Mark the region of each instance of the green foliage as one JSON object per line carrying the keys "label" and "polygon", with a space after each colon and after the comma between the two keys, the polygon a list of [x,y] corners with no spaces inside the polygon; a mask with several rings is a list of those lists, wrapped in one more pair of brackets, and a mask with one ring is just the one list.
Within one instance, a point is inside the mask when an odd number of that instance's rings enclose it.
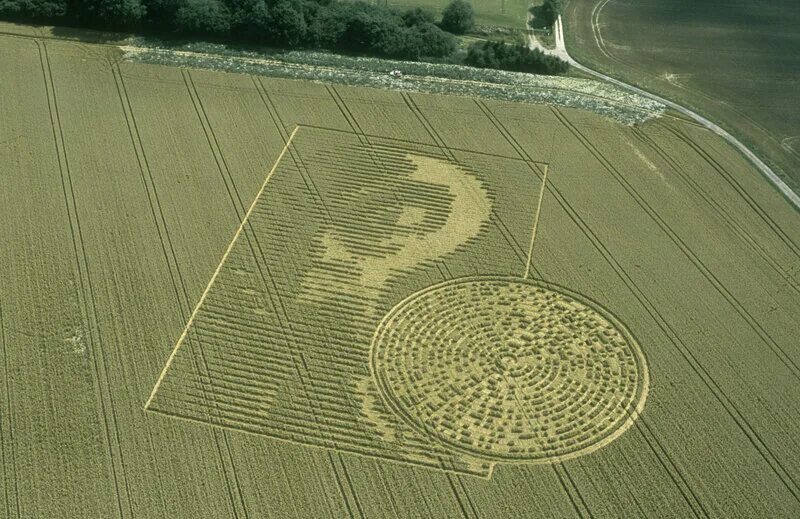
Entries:
{"label": "green foliage", "polygon": [[270,25],[271,21],[267,4],[264,0],[239,0],[229,2],[230,6],[231,16],[232,32],[239,34],[241,37],[248,40],[261,41],[265,39],[265,35]]}
{"label": "green foliage", "polygon": [[543,5],[547,5],[550,10],[554,13],[556,18],[562,13],[563,9],[563,4],[562,0],[545,0]]}
{"label": "green foliage", "polygon": [[563,8],[562,0],[544,0],[543,4],[539,6],[532,6],[529,10],[534,17],[529,24],[532,27],[549,27],[553,25],[562,12]]}
{"label": "green foliage", "polygon": [[83,0],[76,2],[75,13],[78,19],[90,25],[105,28],[128,28],[136,26],[145,17],[146,9],[140,0]]}
{"label": "green foliage", "polygon": [[295,47],[300,45],[306,42],[306,36],[308,28],[304,15],[301,3],[288,0],[282,0],[270,7],[267,19],[265,35],[267,40],[278,44],[282,46]]}
{"label": "green foliage", "polygon": [[[390,16],[385,16],[379,8],[357,2],[350,10],[350,14],[345,19],[346,29],[341,35],[336,47],[355,52],[372,52],[383,55],[391,44],[392,29],[399,25],[399,21]],[[337,6],[332,9],[339,9]]]}
{"label": "green foliage", "polygon": [[527,72],[540,74],[553,75],[566,73],[569,68],[568,63],[556,57],[547,55],[537,49],[532,50],[524,45],[508,45],[501,42],[493,42],[485,41],[472,44],[469,48],[465,63],[472,66],[483,68],[492,68],[520,72]]}
{"label": "green foliage", "polygon": [[183,32],[191,34],[203,34],[220,35],[230,31],[232,21],[231,14],[227,7],[219,0],[186,0],[176,13],[176,20],[177,28]]}
{"label": "green foliage", "polygon": [[178,10],[185,2],[185,0],[140,0],[146,9],[146,14],[147,24],[156,26],[173,28],[169,26],[174,23],[176,14]]}
{"label": "green foliage", "polygon": [[[332,0],[0,0],[0,15],[8,18],[62,20],[71,24],[114,29],[136,27],[175,34],[220,37],[284,48],[318,48],[402,59],[445,58],[453,54],[456,46],[454,37],[434,24],[434,14],[420,7],[399,11],[380,5],[371,5],[361,1],[347,2]],[[462,0],[455,0],[446,10],[446,24],[458,33],[472,26],[472,8]]]}
{"label": "green foliage", "polygon": [[67,11],[67,0],[0,0],[0,16],[5,16],[10,18],[31,19],[50,19],[64,16]]}
{"label": "green foliage", "polygon": [[411,38],[418,42],[415,53],[405,56],[410,58],[431,57],[443,57],[451,55],[455,51],[456,45],[456,39],[450,34],[441,30],[435,25],[431,23],[423,23],[415,26],[411,29]]}
{"label": "green foliage", "polygon": [[316,16],[309,23],[309,29],[308,39],[311,46],[326,49],[334,49],[341,48],[341,43],[350,26],[350,22],[354,11],[353,6],[349,4],[341,4],[335,3],[320,9]]}
{"label": "green foliage", "polygon": [[358,53],[365,53],[379,56],[410,59],[417,59],[421,57],[442,57],[450,55],[455,50],[455,41],[452,35],[446,33],[428,21],[431,17],[422,10],[412,10],[399,14],[382,7],[359,2],[355,3],[334,3],[320,8],[311,24],[311,39],[319,47]]}
{"label": "green foliage", "polygon": [[474,11],[470,3],[465,0],[453,0],[444,8],[440,25],[443,29],[454,34],[463,34],[474,28]]}
{"label": "green foliage", "polygon": [[415,7],[402,12],[401,17],[406,26],[411,27],[426,24],[433,24],[435,21],[435,14],[429,10],[419,7]]}

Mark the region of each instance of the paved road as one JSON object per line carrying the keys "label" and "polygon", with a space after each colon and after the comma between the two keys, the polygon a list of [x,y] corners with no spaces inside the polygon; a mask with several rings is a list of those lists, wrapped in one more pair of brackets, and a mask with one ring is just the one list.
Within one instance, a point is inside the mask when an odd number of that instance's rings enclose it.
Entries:
{"label": "paved road", "polygon": [[531,37],[529,46],[539,48],[545,53],[556,56],[568,62],[572,66],[585,73],[614,84],[622,88],[657,101],[685,115],[723,138],[742,153],[767,177],[795,208],[800,209],[800,197],[781,178],[776,175],[772,169],[736,138],[718,125],[693,111],[676,103],[591,69],[579,63],[570,56],[565,46],[563,24],[560,15],[555,25],[555,39],[556,45],[555,49],[547,49],[541,46]]}

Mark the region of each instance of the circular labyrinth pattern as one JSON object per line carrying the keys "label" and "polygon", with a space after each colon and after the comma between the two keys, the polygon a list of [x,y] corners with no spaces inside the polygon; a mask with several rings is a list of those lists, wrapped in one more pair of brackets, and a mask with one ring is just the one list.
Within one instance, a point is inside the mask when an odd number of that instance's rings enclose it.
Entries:
{"label": "circular labyrinth pattern", "polygon": [[635,340],[618,320],[588,299],[552,284],[516,278],[479,277],[454,280],[424,289],[401,302],[383,319],[374,336],[371,358],[372,373],[387,404],[411,426],[458,451],[485,459],[513,461],[555,462],[596,450],[622,434],[643,409],[649,383],[646,362]]}

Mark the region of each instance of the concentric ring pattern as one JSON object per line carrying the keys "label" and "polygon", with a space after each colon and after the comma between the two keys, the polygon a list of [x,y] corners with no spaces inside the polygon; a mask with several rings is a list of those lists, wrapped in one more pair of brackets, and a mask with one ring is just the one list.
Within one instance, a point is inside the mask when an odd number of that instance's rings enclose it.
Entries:
{"label": "concentric ring pattern", "polygon": [[386,402],[412,426],[452,448],[482,458],[508,461],[553,462],[590,452],[613,440],[628,428],[644,406],[649,380],[644,356],[630,333],[610,313],[578,294],[547,283],[516,278],[480,277],[453,280],[424,289],[398,304],[382,321],[373,340],[371,364],[374,376]]}

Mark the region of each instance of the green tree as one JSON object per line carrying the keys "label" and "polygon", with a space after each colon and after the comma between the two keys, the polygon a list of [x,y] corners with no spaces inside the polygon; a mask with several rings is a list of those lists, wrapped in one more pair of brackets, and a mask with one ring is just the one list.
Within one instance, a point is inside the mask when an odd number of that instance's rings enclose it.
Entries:
{"label": "green tree", "polygon": [[535,15],[542,18],[542,21],[548,26],[552,26],[556,21],[559,15],[561,14],[563,7],[561,0],[544,0],[544,1],[541,7]]}
{"label": "green tree", "polygon": [[219,35],[227,33],[231,27],[231,16],[230,12],[224,4],[218,0],[185,0],[176,13],[176,21],[177,27],[180,31],[192,34],[206,34]]}
{"label": "green tree", "polygon": [[265,0],[227,0],[231,16],[231,30],[239,37],[243,39],[257,41],[267,39],[267,33],[270,23],[269,10]]}
{"label": "green tree", "polygon": [[419,7],[415,7],[405,11],[401,14],[401,18],[406,26],[411,27],[426,24],[433,24],[435,20],[434,13],[429,10]]}
{"label": "green tree", "polygon": [[67,11],[67,0],[0,0],[0,15],[5,15],[11,17],[38,19],[49,19],[64,16]]}
{"label": "green tree", "polygon": [[[434,15],[425,9],[415,8],[399,11],[384,5],[369,4],[361,0],[346,1],[336,0],[0,0],[0,17],[19,19],[56,19],[60,17],[78,25],[113,29],[140,26],[153,30],[199,36],[216,36],[263,43],[285,48],[304,46],[382,56],[413,59],[450,56],[455,50],[455,37],[433,23]],[[458,0],[448,7],[445,19],[452,31],[461,32],[472,26],[472,10],[468,3]]]}
{"label": "green tree", "polygon": [[392,49],[404,44],[404,40],[400,33],[398,21],[374,8],[370,8],[356,12],[349,22],[347,31],[344,36],[343,42],[347,48],[356,51],[370,51],[381,55],[398,56]]}
{"label": "green tree", "polygon": [[271,6],[269,10],[266,29],[269,40],[280,46],[295,47],[305,42],[308,28],[304,15],[301,3],[288,0],[280,0],[279,2]]}
{"label": "green tree", "polygon": [[419,40],[419,50],[418,55],[410,56],[417,59],[421,57],[445,57],[450,55],[455,51],[456,45],[454,36],[442,30],[432,23],[424,23],[414,26],[411,30]]}
{"label": "green tree", "polygon": [[484,68],[494,68],[513,71],[553,75],[566,73],[569,67],[568,63],[556,57],[547,55],[537,49],[532,50],[524,45],[508,45],[502,42],[483,41],[474,43],[469,47],[465,63],[472,66]]}
{"label": "green tree", "polygon": [[311,43],[317,47],[330,49],[342,46],[345,35],[348,30],[350,20],[353,16],[354,4],[335,2],[321,8],[309,24],[309,30]]}
{"label": "green tree", "polygon": [[444,9],[442,15],[442,19],[440,23],[441,28],[454,34],[463,34],[474,27],[474,11],[470,3],[465,0],[452,0]]}
{"label": "green tree", "polygon": [[169,28],[175,28],[175,20],[177,11],[183,4],[185,0],[142,0],[142,4],[146,7],[147,21],[160,27]]}
{"label": "green tree", "polygon": [[81,20],[90,25],[99,26],[103,28],[123,28],[136,26],[145,16],[147,10],[140,0],[81,0],[74,2],[73,13]]}

